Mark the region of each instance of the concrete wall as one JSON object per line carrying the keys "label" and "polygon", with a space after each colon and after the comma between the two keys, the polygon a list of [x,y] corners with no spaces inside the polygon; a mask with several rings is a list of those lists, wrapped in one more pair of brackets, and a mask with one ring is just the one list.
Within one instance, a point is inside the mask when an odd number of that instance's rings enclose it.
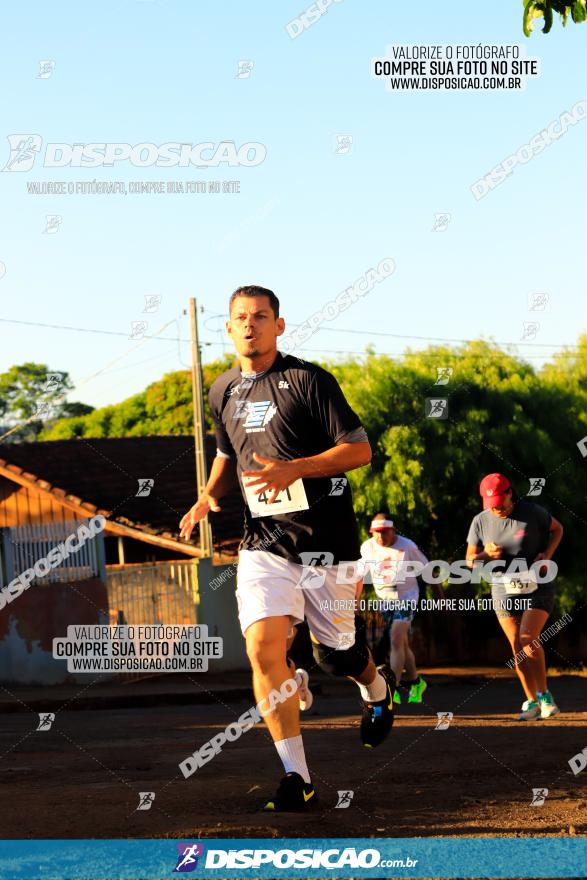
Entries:
{"label": "concrete wall", "polygon": [[[71,583],[34,584],[0,610],[0,682],[27,684],[57,684],[74,681],[86,683],[88,675],[67,673],[65,660],[54,659],[52,655],[52,638],[66,636],[68,625],[107,624],[114,621],[109,621],[107,588],[99,577]],[[238,620],[235,592],[236,586],[236,565],[213,566],[210,560],[200,560],[197,565],[198,577],[197,621],[208,625],[209,634],[223,638],[223,658],[210,663],[209,670],[219,672],[248,669],[248,664]],[[120,676],[104,672],[100,680],[115,680]],[[178,619],[166,621],[166,623],[182,623]]]}
{"label": "concrete wall", "polygon": [[52,655],[52,638],[67,636],[67,625],[103,624],[108,622],[108,607],[106,587],[99,577],[71,583],[34,584],[0,611],[0,682],[27,684],[56,684],[70,681],[87,682],[96,676],[68,673],[65,660],[54,659]]}
{"label": "concrete wall", "polygon": [[244,639],[240,630],[235,592],[236,588],[236,564],[216,566],[208,559],[198,560],[198,581],[199,593],[198,622],[207,625],[209,635],[223,637],[223,660],[210,662],[209,669],[213,671],[223,671],[244,670],[249,668]]}

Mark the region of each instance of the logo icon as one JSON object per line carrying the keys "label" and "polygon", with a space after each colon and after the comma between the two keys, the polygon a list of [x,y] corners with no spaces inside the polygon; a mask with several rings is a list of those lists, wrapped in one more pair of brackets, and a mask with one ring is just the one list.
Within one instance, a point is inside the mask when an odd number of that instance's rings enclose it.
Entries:
{"label": "logo icon", "polygon": [[139,339],[144,336],[145,332],[148,328],[148,322],[144,321],[132,321],[131,324],[131,334],[128,339]]}
{"label": "logo icon", "polygon": [[249,430],[254,429],[263,430],[277,412],[277,408],[272,401],[264,401],[254,402],[246,401],[248,406],[246,417],[244,423],[244,429]]}
{"label": "logo icon", "polygon": [[328,496],[339,496],[343,494],[346,487],[348,481],[346,477],[335,477],[331,479],[331,488]]}
{"label": "logo icon", "polygon": [[52,414],[52,409],[50,405],[47,401],[40,400],[33,406],[33,414],[41,418],[50,418]]}
{"label": "logo icon", "polygon": [[352,799],[354,795],[354,791],[350,790],[348,791],[338,791],[338,801],[335,807],[336,808],[344,809],[349,807],[351,803]]}
{"label": "logo icon", "polygon": [[234,78],[245,79],[250,78],[251,73],[254,66],[254,61],[248,60],[239,60],[237,63],[237,73]]}
{"label": "logo icon", "polygon": [[60,226],[62,222],[62,215],[46,215],[46,226],[44,230],[43,229],[43,234],[54,234],[58,231]]}
{"label": "logo icon", "polygon": [[541,494],[546,482],[546,478],[539,477],[537,478],[529,478],[530,482],[530,487],[527,496],[538,496]]}
{"label": "logo icon", "polygon": [[35,731],[45,731],[50,730],[55,719],[55,713],[39,713],[39,724]]}
{"label": "logo icon", "polygon": [[[398,581],[401,583],[405,582],[404,564],[403,560],[386,559],[373,561],[372,575],[374,580],[378,585],[387,586],[395,586]],[[404,575],[401,579],[398,576]]]}
{"label": "logo icon", "polygon": [[[253,385],[253,379],[246,377],[241,379],[240,383],[233,387],[228,391],[227,396],[231,396],[234,394],[238,394],[242,391],[245,391]],[[244,415],[239,415],[234,414],[232,418],[244,418]]]}
{"label": "logo icon", "polygon": [[531,340],[535,339],[540,328],[539,322],[523,322],[523,332],[521,337],[521,341],[526,340]]}
{"label": "logo icon", "polygon": [[[244,419],[248,418],[250,406],[252,405],[249,401],[245,400],[236,400],[233,415],[233,419]],[[239,386],[232,390],[238,393],[239,389]]]}
{"label": "logo icon", "polygon": [[348,155],[352,151],[353,139],[353,135],[341,134],[337,134],[336,137],[334,149],[335,154],[342,155]]}
{"label": "logo icon", "polygon": [[453,367],[437,367],[437,377],[435,385],[447,385],[453,373]]}
{"label": "logo icon", "polygon": [[280,380],[278,384],[278,388],[281,389],[289,389],[289,385],[287,381],[283,380]]}
{"label": "logo icon", "polygon": [[533,293],[529,294],[528,303],[528,311],[545,311],[549,303],[549,294],[544,292],[542,293]]}
{"label": "logo icon", "polygon": [[325,582],[328,567],[332,566],[334,557],[332,553],[327,551],[306,551],[299,554],[302,564],[302,570],[298,584],[296,586],[297,589],[318,589],[322,587]]}
{"label": "logo icon", "polygon": [[577,446],[583,458],[587,457],[587,436],[586,436],[576,443]]}
{"label": "logo icon", "polygon": [[435,216],[434,224],[431,231],[444,231],[447,229],[451,219],[451,213],[436,213]]}
{"label": "logo icon", "polygon": [[173,872],[193,872],[198,864],[198,860],[204,855],[204,848],[202,844],[195,844],[177,843],[179,853],[177,863]]}
{"label": "logo icon", "polygon": [[346,650],[350,648],[354,645],[355,641],[355,634],[352,632],[343,632],[337,634],[337,650]]}
{"label": "logo icon", "polygon": [[38,135],[23,135],[13,134],[8,136],[10,150],[10,155],[6,164],[2,170],[5,171],[29,171],[33,166],[35,161],[36,155],[40,150],[42,145],[42,138]]}
{"label": "logo icon", "polygon": [[61,388],[63,381],[63,373],[46,373],[46,384],[44,390],[45,393],[49,393],[57,391]]}
{"label": "logo icon", "polygon": [[437,712],[438,721],[436,725],[435,730],[444,730],[448,729],[453,718],[453,712]]}
{"label": "logo icon", "polygon": [[136,493],[135,497],[146,497],[150,495],[151,490],[154,486],[154,479],[148,478],[138,478],[138,489]]}
{"label": "logo icon", "polygon": [[448,418],[448,398],[426,398],[425,403],[425,413],[427,418],[443,419],[444,420]]}
{"label": "logo icon", "polygon": [[53,72],[55,68],[55,60],[40,60],[39,63],[39,72],[37,78],[43,79],[47,79],[51,77]]}
{"label": "logo icon", "polygon": [[139,792],[139,803],[137,807],[137,811],[141,811],[150,810],[155,798],[155,792]]}
{"label": "logo icon", "polygon": [[532,799],[530,805],[533,806],[542,806],[547,798],[549,792],[549,788],[532,788]]}
{"label": "logo icon", "polygon": [[161,295],[145,295],[145,308],[143,309],[143,313],[151,313],[157,311],[162,299]]}

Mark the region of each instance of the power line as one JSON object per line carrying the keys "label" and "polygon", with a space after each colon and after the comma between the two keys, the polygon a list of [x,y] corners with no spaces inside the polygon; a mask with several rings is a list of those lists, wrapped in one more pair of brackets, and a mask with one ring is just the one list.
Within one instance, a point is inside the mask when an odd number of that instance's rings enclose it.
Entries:
{"label": "power line", "polygon": [[[124,337],[128,339],[133,339],[133,337],[126,332],[118,331],[102,330],[94,328],[87,328],[37,322],[12,319],[0,318],[0,322],[7,323],[56,329],[94,334],[118,336]],[[160,341],[189,342],[189,340],[178,337],[162,337],[156,334],[150,335],[145,333],[134,338],[138,340],[149,339],[156,339]]]}
{"label": "power line", "polygon": [[[473,339],[462,339],[442,337],[430,337],[402,334],[396,334],[385,331],[359,330],[349,328],[319,327],[316,332],[328,332],[347,333],[394,338],[398,339],[465,344],[469,344],[485,340]],[[95,329],[28,321],[13,319],[0,318],[0,322],[56,329],[105,335],[121,336],[129,339],[133,339],[126,332]],[[546,347],[562,349],[580,349],[579,345],[547,343],[540,343],[517,341],[503,341],[487,340],[491,344],[509,347]],[[143,334],[137,339],[155,339],[161,341],[170,341],[188,343],[191,341],[180,337],[162,337],[158,335]],[[365,353],[341,349],[337,350],[319,349],[310,348],[297,350],[323,352],[356,354]],[[225,346],[225,342],[213,341],[202,341],[202,345],[210,346],[215,345]],[[571,356],[573,352],[561,350],[560,354]],[[298,327],[303,325],[292,323],[291,327]],[[548,356],[548,354],[534,356],[543,357]],[[387,352],[378,352],[384,354]]]}
{"label": "power line", "polygon": [[[420,358],[443,359],[454,357],[463,357],[484,359],[493,358],[499,358],[508,352],[498,352],[474,354],[469,352],[461,353],[429,353],[416,350],[407,353],[405,350],[396,352],[382,351],[375,351],[371,353],[375,356],[381,355],[397,357],[405,357],[412,354]],[[349,355],[368,356],[370,352],[363,350],[361,351],[341,349],[296,348],[295,352],[314,353],[324,353],[344,355]],[[553,355],[545,353],[543,354],[521,354],[519,356],[525,359],[544,359]],[[557,356],[566,356],[581,359],[587,356],[573,352],[563,352],[554,353]],[[222,344],[214,341],[205,343],[211,346]]]}
{"label": "power line", "polygon": [[[321,332],[349,333],[363,335],[388,337],[400,339],[413,339],[422,341],[439,342],[445,342],[466,344],[479,341],[475,339],[460,339],[441,337],[431,337],[403,334],[398,334],[387,331],[363,330],[352,328],[342,328],[321,326],[316,328],[316,333]],[[495,344],[505,346],[516,346],[520,345],[542,347],[569,348],[580,348],[576,345],[558,344],[552,343],[514,342],[492,341]],[[288,327],[296,328],[303,326],[304,321],[300,324],[288,322]],[[210,318],[219,317],[226,318],[227,316],[220,313],[210,314]]]}
{"label": "power line", "polygon": [[[80,387],[105,372],[115,364],[124,359],[127,355],[141,347],[147,338],[159,338],[158,335],[177,319],[172,319],[161,326],[154,337],[147,337],[143,336],[139,337],[137,343],[128,348],[123,352],[107,362],[105,366],[79,382],[73,387],[59,397],[52,401],[53,405],[61,404],[65,399],[68,393],[79,390]],[[15,425],[0,436],[0,443],[9,436],[31,422],[37,420],[38,414],[34,413],[20,423]],[[11,321],[8,319],[0,319],[2,321],[8,323],[33,323],[35,322]]]}

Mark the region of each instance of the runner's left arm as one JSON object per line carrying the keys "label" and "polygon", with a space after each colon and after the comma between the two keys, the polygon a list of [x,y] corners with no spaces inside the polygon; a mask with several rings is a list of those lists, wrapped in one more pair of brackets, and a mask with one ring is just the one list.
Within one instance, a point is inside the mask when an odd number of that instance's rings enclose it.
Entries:
{"label": "runner's left arm", "polygon": [[561,541],[564,531],[562,524],[555,518],[550,516],[549,538],[547,546],[544,552],[540,553],[536,556],[536,560],[545,559],[550,560]]}

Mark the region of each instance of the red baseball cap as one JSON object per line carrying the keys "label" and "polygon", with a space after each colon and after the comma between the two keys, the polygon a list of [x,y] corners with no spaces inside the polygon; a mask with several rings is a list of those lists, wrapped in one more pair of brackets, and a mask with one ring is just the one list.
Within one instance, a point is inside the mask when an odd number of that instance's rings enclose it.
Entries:
{"label": "red baseball cap", "polygon": [[511,488],[510,481],[503,474],[497,473],[493,473],[484,477],[480,484],[479,491],[483,499],[483,505],[484,509],[502,506],[505,500],[505,492]]}

